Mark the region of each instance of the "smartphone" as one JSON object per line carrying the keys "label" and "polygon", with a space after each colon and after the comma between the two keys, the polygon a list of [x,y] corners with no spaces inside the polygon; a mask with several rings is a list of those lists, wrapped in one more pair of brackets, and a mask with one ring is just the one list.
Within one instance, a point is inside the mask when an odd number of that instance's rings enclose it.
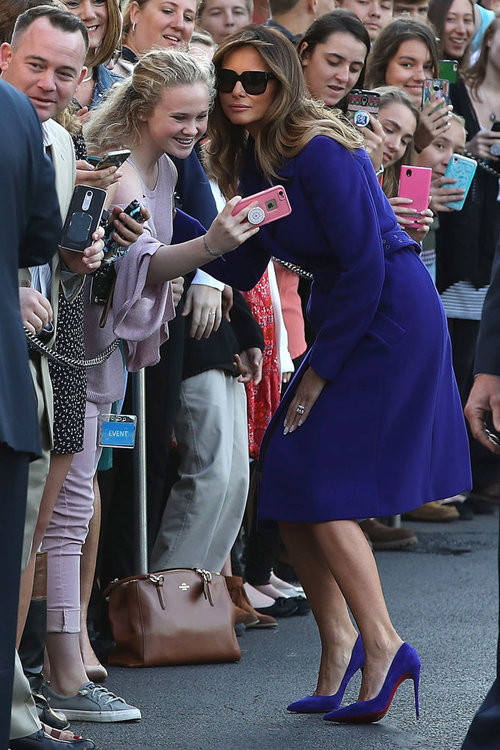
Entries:
{"label": "smartphone", "polygon": [[462,200],[447,202],[446,205],[451,208],[458,211],[462,209],[475,173],[477,166],[477,162],[473,159],[464,156],[459,154],[453,154],[447,166],[444,178],[452,178],[456,180],[455,185],[448,185],[448,187],[455,187],[464,189],[465,193]]}
{"label": "smartphone", "polygon": [[369,118],[366,113],[378,117],[380,102],[380,93],[368,90],[360,90],[354,89],[348,94],[347,101],[347,118],[356,125],[363,127],[369,125]]}
{"label": "smartphone", "polygon": [[459,62],[453,59],[449,60],[439,60],[439,76],[441,79],[445,79],[449,81],[449,83],[456,83],[457,79]]}
{"label": "smartphone", "polygon": [[[407,206],[418,213],[428,207],[430,196],[430,190],[432,174],[432,169],[425,167],[416,167],[408,165],[401,165],[398,197],[411,198],[412,204]],[[410,224],[404,226],[415,227],[419,226],[415,220]]]}
{"label": "smartphone", "polygon": [[99,226],[107,194],[104,189],[82,185],[77,185],[74,190],[63,228],[62,236],[59,243],[60,247],[77,252],[83,252],[92,242],[92,235]]}
{"label": "smartphone", "polygon": [[92,156],[88,156],[87,159],[96,169],[104,169],[111,166],[115,166],[120,167],[131,154],[131,150],[123,149],[125,150],[110,151],[102,157]]}
{"label": "smartphone", "polygon": [[248,221],[252,224],[261,226],[286,216],[290,214],[292,210],[285,190],[283,186],[277,185],[253,195],[245,198],[236,206],[232,213],[234,215],[250,204],[256,201],[258,202],[258,206],[252,208],[248,214]]}
{"label": "smartphone", "polygon": [[[105,234],[105,245],[104,250],[105,254],[111,252],[115,255],[121,255],[126,253],[127,249],[118,244],[116,240],[113,239],[112,235],[115,230],[113,224],[108,224]],[[142,224],[145,220],[145,216],[141,213],[141,204],[135,199],[122,211],[130,216],[138,222]]]}
{"label": "smartphone", "polygon": [[445,98],[445,104],[439,106],[442,106],[449,103],[449,80],[442,78],[437,79],[425,79],[423,84],[422,97],[422,110],[428,103],[432,102],[438,98]]}

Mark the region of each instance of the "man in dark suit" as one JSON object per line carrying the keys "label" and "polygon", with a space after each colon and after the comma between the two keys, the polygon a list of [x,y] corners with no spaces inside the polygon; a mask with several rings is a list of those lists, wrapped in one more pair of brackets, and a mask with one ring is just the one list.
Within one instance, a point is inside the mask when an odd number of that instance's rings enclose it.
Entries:
{"label": "man in dark suit", "polygon": [[[473,436],[493,452],[500,455],[500,446],[496,437],[487,427],[485,421],[491,418],[495,431],[500,433],[500,241],[496,250],[491,283],[484,305],[477,347],[475,366],[476,378],[465,408],[465,413],[470,425]],[[497,649],[497,666],[496,679],[474,718],[462,746],[462,750],[498,750],[500,743],[500,640]],[[499,548],[499,571],[500,569],[500,546]]]}
{"label": "man in dark suit", "polygon": [[[19,303],[18,268],[47,263],[55,253],[61,230],[60,212],[55,187],[53,167],[44,153],[39,119],[33,106],[26,97],[7,83],[0,81],[0,162],[3,170],[0,185],[0,202],[2,213],[2,236],[0,244],[0,259],[2,271],[0,278],[0,491],[0,568],[2,572],[2,616],[0,620],[0,748],[6,748],[8,744],[17,618],[18,595],[23,539],[29,461],[41,454],[40,434],[33,386],[28,365],[28,356]],[[50,311],[46,310],[41,313],[44,321],[49,321]]]}

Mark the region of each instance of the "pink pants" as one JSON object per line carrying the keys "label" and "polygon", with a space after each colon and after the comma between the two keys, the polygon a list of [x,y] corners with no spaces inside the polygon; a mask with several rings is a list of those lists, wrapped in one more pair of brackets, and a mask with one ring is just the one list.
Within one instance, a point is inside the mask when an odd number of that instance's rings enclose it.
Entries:
{"label": "pink pants", "polygon": [[47,607],[47,632],[80,633],[80,563],[81,551],[87,535],[89,523],[93,515],[94,501],[93,481],[102,450],[98,445],[98,426],[100,414],[110,413],[111,404],[98,404],[87,401],[85,420],[84,447],[82,452],[75,454],[65,481],[57,499],[53,514],[42,544],[42,549],[48,552]]}

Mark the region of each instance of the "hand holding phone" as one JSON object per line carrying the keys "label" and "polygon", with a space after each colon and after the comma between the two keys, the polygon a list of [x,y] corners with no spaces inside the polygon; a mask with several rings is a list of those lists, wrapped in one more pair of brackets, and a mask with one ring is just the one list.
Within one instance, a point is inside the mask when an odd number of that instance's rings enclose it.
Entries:
{"label": "hand holding phone", "polygon": [[477,162],[473,159],[464,156],[460,154],[453,154],[447,166],[444,178],[451,178],[455,180],[454,187],[461,188],[464,192],[462,200],[451,201],[447,203],[447,207],[458,211],[462,209],[474,176],[477,166]]}
{"label": "hand holding phone", "polygon": [[[412,203],[409,205],[416,214],[420,215],[421,212],[428,208],[430,197],[430,189],[432,174],[432,169],[425,167],[416,167],[408,165],[401,165],[400,180],[398,193],[398,197],[411,199]],[[418,216],[407,226],[415,228],[419,226],[417,221]]]}
{"label": "hand holding phone", "polygon": [[126,149],[109,152],[102,157],[88,156],[87,161],[94,166],[97,171],[112,166],[120,167],[129,157],[131,154],[131,150]]}
{"label": "hand holding phone", "polygon": [[[105,234],[106,240],[104,250],[105,254],[110,254],[113,256],[118,257],[126,253],[128,248],[120,245],[118,241],[112,237],[115,230],[113,223],[110,223],[106,229]],[[128,215],[140,224],[144,223],[145,219],[146,218],[142,212],[142,205],[135,199],[121,212]]]}
{"label": "hand holding phone", "polygon": [[440,107],[444,106],[449,103],[449,82],[447,79],[441,78],[439,79],[428,79],[424,80],[422,92],[422,110],[430,103],[434,103],[437,99],[445,99],[439,106]]}
{"label": "hand holding phone", "polygon": [[249,212],[247,217],[250,224],[261,226],[286,216],[290,214],[292,210],[285,190],[283,186],[277,185],[241,200],[232,212],[233,216],[251,204],[257,202],[258,205],[252,208]]}
{"label": "hand holding phone", "polygon": [[77,185],[74,190],[72,198],[64,224],[61,240],[59,244],[61,248],[81,253],[92,244],[92,236],[99,226],[107,194],[105,190],[85,185]]}
{"label": "hand holding phone", "polygon": [[439,76],[441,79],[445,79],[449,81],[449,83],[456,83],[457,79],[459,62],[453,59],[449,60],[445,59],[443,60],[439,60]]}
{"label": "hand holding phone", "polygon": [[380,93],[368,90],[360,90],[354,89],[349,94],[347,100],[347,109],[346,114],[348,119],[352,121],[354,125],[361,127],[365,127],[370,124],[370,115],[377,119],[380,105]]}

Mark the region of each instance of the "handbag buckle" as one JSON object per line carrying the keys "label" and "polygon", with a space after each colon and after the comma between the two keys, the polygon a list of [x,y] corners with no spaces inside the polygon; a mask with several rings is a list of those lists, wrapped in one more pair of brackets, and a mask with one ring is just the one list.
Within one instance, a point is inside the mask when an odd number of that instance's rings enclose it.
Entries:
{"label": "handbag buckle", "polygon": [[160,605],[163,610],[165,610],[165,606],[163,596],[162,589],[164,581],[164,575],[155,576],[154,574],[149,574],[148,579],[155,585]]}
{"label": "handbag buckle", "polygon": [[212,589],[211,585],[212,581],[212,573],[209,571],[201,569],[195,569],[201,576],[203,580],[203,592],[204,596],[209,602],[212,607],[214,606],[214,602]]}

